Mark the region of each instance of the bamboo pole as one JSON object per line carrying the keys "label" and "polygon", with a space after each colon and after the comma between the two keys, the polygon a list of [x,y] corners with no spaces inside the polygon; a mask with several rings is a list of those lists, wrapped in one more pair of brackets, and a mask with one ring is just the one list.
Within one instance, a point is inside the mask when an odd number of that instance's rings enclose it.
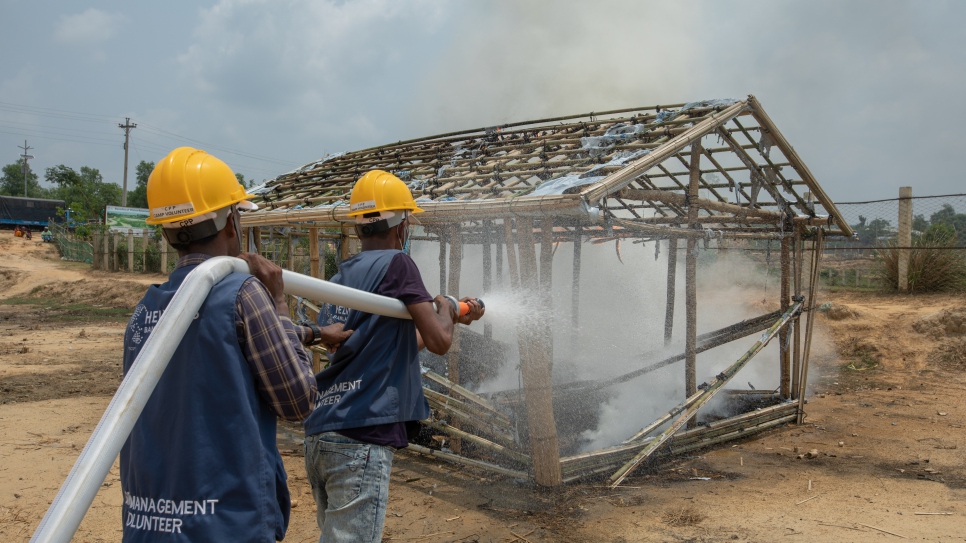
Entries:
{"label": "bamboo pole", "polygon": [[512,290],[517,290],[520,285],[520,272],[518,267],[516,250],[513,233],[513,223],[511,219],[503,219],[504,228],[507,262],[509,269],[509,276]]}
{"label": "bamboo pole", "polygon": [[[484,299],[492,291],[492,222],[487,220],[483,222],[482,256],[483,274],[482,295]],[[487,339],[492,339],[492,323],[488,320],[484,320],[484,337]]]}
{"label": "bamboo pole", "polygon": [[[521,342],[529,346],[521,351],[527,353],[522,365],[522,370],[532,457],[534,461],[534,475],[536,483],[543,486],[555,486],[561,483],[558,442],[553,410],[552,387],[552,345],[548,339],[550,328],[547,315],[540,311],[536,317],[537,323],[530,322],[518,327],[521,334]],[[532,219],[520,219],[517,229],[522,287],[533,297],[539,292],[539,285],[536,254]]]}
{"label": "bamboo pole", "polygon": [[748,351],[731,366],[716,376],[700,394],[700,397],[684,410],[682,414],[663,432],[643,449],[629,462],[611,476],[611,487],[615,488],[641,463],[683,426],[697,414],[698,410],[709,402],[718,391],[746,365],[775,335],[791,319],[801,310],[802,302],[797,302],[775,322]]}
{"label": "bamboo pole", "polygon": [[340,231],[340,262],[342,262],[349,259],[351,254],[350,250],[350,246],[349,227],[343,225]]}
{"label": "bamboo pole", "polygon": [[438,257],[439,267],[439,277],[440,283],[439,292],[444,294],[447,290],[447,252],[448,228],[441,228],[439,232],[439,253]]}
{"label": "bamboo pole", "polygon": [[[667,346],[672,342],[675,296],[676,269],[677,255],[677,237],[672,235],[668,240],[668,267],[666,285],[667,298],[666,305],[664,339],[665,346]],[[659,240],[654,243],[660,243]]]}
{"label": "bamboo pole", "polygon": [[645,190],[624,188],[618,194],[623,198],[646,201],[654,201],[683,206],[687,203],[692,203],[696,208],[716,211],[733,215],[738,219],[753,217],[774,222],[781,220],[781,214],[777,212],[710,200],[672,192],[665,190]]}
{"label": "bamboo pole", "polygon": [[806,320],[806,328],[804,342],[801,376],[799,383],[798,410],[797,424],[804,423],[804,404],[807,381],[812,333],[816,306],[815,294],[817,289],[822,252],[824,248],[824,233],[820,227],[816,232],[816,237],[812,251],[812,265],[807,303],[808,313]]}
{"label": "bamboo pole", "polygon": [[[459,299],[462,255],[462,240],[459,225],[451,226],[449,237],[449,269],[446,293]],[[458,325],[453,329],[453,340],[447,356],[448,362],[448,379],[456,384],[460,384],[459,365],[459,359],[460,329]]]}
{"label": "bamboo pole", "polygon": [[319,229],[316,227],[309,227],[309,244],[310,266],[310,275],[316,278],[320,278],[320,271],[319,238]]}
{"label": "bamboo pole", "polygon": [[[449,266],[447,286],[445,292],[450,295],[459,298],[462,255],[462,238],[459,223],[450,227],[449,236]],[[460,359],[460,337],[461,331],[459,325],[454,325],[452,343],[446,355],[447,361],[447,378],[454,383],[459,384],[461,380],[459,363]],[[451,442],[451,449],[458,454],[462,452],[460,438],[454,438]]]}
{"label": "bamboo pole", "polygon": [[[789,306],[791,273],[790,269],[791,253],[791,238],[787,236],[780,241],[780,266],[781,270],[780,289],[780,307],[782,312],[786,311]],[[791,379],[791,368],[788,343],[789,339],[789,331],[786,326],[779,334],[780,395],[782,399],[789,399],[791,395],[790,391]]]}
{"label": "bamboo pole", "polygon": [[582,227],[579,224],[575,229],[573,236],[573,260],[571,312],[574,344],[576,345],[579,327],[580,278],[581,270]]}
{"label": "bamboo pole", "polygon": [[115,231],[113,237],[113,263],[112,270],[116,272],[120,270],[120,262],[119,245],[120,233],[117,231]]}
{"label": "bamboo pole", "polygon": [[441,376],[430,370],[427,370],[421,375],[426,379],[444,388],[447,394],[456,394],[473,404],[482,409],[491,416],[504,422],[507,428],[512,427],[512,421],[508,416],[497,410],[496,406],[491,402],[471,391]]}
{"label": "bamboo pole", "polygon": [[448,453],[431,449],[415,444],[410,443],[403,451],[408,451],[409,453],[420,454],[436,458],[456,464],[460,464],[511,477],[515,479],[524,480],[529,479],[529,475],[524,472],[513,470],[478,460],[471,459],[455,454]]}
{"label": "bamboo pole", "polygon": [[[801,365],[801,317],[795,319],[793,326],[792,367],[791,371],[792,377],[791,389],[792,399],[797,399],[800,379]],[[794,287],[794,296],[796,300],[801,299],[802,293],[802,266],[803,262],[802,239],[802,227],[796,227],[793,242],[793,256],[792,256]]]}
{"label": "bamboo pole", "polygon": [[[540,253],[540,266],[539,277],[544,305],[549,306],[549,299],[552,289],[552,269],[554,237],[553,235],[554,225],[553,217],[546,217],[541,220],[540,226],[541,230]],[[550,307],[544,307],[545,310],[549,311]]]}

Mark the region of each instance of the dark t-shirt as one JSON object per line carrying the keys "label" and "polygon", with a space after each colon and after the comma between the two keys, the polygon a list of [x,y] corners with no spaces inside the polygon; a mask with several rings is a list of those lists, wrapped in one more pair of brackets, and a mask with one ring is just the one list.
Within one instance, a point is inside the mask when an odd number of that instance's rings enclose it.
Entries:
{"label": "dark t-shirt", "polygon": [[[425,302],[432,302],[433,298],[425,288],[416,264],[408,255],[398,254],[392,260],[382,281],[374,293],[397,299],[408,305]],[[339,430],[338,433],[355,440],[373,444],[401,448],[408,446],[409,435],[418,432],[418,421],[409,421]]]}

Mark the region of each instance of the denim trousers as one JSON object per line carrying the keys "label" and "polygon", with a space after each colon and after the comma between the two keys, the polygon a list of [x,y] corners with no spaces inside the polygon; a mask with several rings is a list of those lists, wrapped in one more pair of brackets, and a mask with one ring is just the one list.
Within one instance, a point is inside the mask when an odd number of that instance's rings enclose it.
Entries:
{"label": "denim trousers", "polygon": [[395,448],[365,443],[348,438],[336,432],[326,432],[305,437],[305,454],[306,470],[317,509],[317,521],[321,531],[320,543],[341,543],[346,542],[381,543],[387,506],[391,467]]}

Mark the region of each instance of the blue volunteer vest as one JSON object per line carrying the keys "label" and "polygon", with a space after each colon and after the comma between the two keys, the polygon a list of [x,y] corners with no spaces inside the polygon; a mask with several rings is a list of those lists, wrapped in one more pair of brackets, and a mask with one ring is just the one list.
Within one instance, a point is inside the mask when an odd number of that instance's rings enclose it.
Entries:
{"label": "blue volunteer vest", "polygon": [[[291,508],[284,468],[276,446],[276,415],[259,397],[252,372],[238,342],[235,322],[237,293],[249,274],[231,274],[214,286],[180,344],[121,451],[120,464],[123,498],[123,541],[128,542],[182,542],[221,541],[269,542],[284,537]],[[172,272],[167,283],[151,286],[133,313],[125,334],[124,369],[126,374],[186,275],[196,266],[185,266]]]}
{"label": "blue volunteer vest", "polygon": [[[415,324],[411,320],[386,317],[326,304],[318,317],[322,327],[339,321],[354,334],[332,355],[329,367],[316,375],[319,393],[315,410],[304,423],[307,436],[336,430],[426,419],[430,410],[422,392]],[[374,293],[382,281],[393,258],[403,252],[396,250],[376,250],[363,252],[343,262],[331,282]]]}

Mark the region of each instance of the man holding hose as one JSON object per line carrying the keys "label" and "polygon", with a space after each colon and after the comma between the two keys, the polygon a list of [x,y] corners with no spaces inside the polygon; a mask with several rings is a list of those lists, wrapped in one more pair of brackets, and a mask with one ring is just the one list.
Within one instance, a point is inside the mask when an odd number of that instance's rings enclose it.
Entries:
{"label": "man holding hose", "polygon": [[463,318],[444,296],[432,297],[426,290],[414,261],[407,255],[412,215],[420,212],[407,185],[388,172],[373,169],[358,180],[351,193],[349,216],[356,219],[356,231],[362,243],[362,252],[342,263],[332,282],[401,300],[406,305],[413,320],[390,318],[326,304],[319,317],[319,325],[341,324],[354,332],[331,357],[331,365],[317,375],[319,398],[315,411],[306,419],[306,468],[317,507],[317,521],[322,531],[320,542],[380,542],[384,525],[391,467],[395,450],[408,446],[408,437],[418,431],[418,421],[429,417],[429,408],[422,391],[418,351],[425,347],[435,354],[444,355],[450,347],[456,322],[467,324],[483,316],[483,309],[474,298],[463,299],[471,309]]}
{"label": "man holding hose", "polygon": [[[123,541],[128,542],[157,541],[174,542],[204,541],[265,542],[283,539],[288,524],[290,504],[286,475],[276,444],[276,418],[301,421],[310,415],[318,395],[309,359],[288,316],[280,268],[257,254],[241,254],[238,210],[257,209],[226,163],[202,151],[182,146],[157,164],[148,181],[149,224],[161,225],[167,242],[179,252],[178,264],[165,283],[151,286],[133,313],[124,338],[124,370],[126,374],[186,276],[201,263],[214,256],[238,256],[249,262],[251,275],[232,273],[215,285],[197,313],[119,454],[123,496]],[[340,344],[352,334],[337,324],[317,330],[312,343]]]}

